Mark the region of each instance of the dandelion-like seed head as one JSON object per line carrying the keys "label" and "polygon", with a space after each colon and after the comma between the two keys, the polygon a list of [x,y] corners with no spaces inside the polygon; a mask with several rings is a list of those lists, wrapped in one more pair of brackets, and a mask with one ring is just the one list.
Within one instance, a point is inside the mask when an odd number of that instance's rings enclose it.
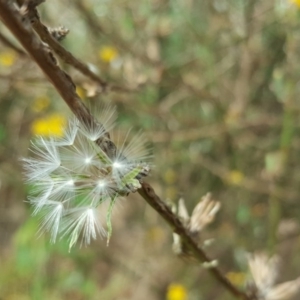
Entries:
{"label": "dandelion-like seed head", "polygon": [[70,186],[74,186],[74,181],[75,180],[71,179],[67,181],[66,184],[66,185]]}
{"label": "dandelion-like seed head", "polygon": [[277,278],[280,274],[279,269],[280,258],[276,255],[269,257],[264,253],[256,252],[248,255],[248,264],[250,272],[252,276],[252,280],[248,284],[248,289],[253,292],[253,290],[257,299],[273,300],[277,300],[294,299],[294,296],[299,293],[300,287],[300,277],[293,280],[277,284],[276,285]]}
{"label": "dandelion-like seed head", "polygon": [[[102,123],[97,123],[90,125],[74,118],[67,123],[63,136],[46,139],[39,137],[32,143],[31,151],[34,157],[23,159],[25,174],[27,181],[34,186],[27,200],[34,208],[33,214],[41,216],[41,226],[40,231],[49,231],[51,235],[51,241],[55,242],[58,237],[68,236],[71,248],[80,239],[82,244],[88,244],[99,236],[107,236],[109,241],[112,230],[111,222],[112,208],[119,196],[126,195],[130,192],[135,192],[140,186],[140,179],[149,173],[149,165],[145,159],[145,152],[136,156],[132,155],[135,149],[140,153],[143,146],[136,141],[127,143],[123,142],[115,152],[106,153],[106,149],[101,147],[101,139],[107,139],[107,130],[112,129],[115,110],[108,105],[102,110],[105,114],[102,119]],[[105,224],[99,219],[98,206],[105,202],[109,202],[106,220],[107,234],[104,228]]]}
{"label": "dandelion-like seed head", "polygon": [[84,163],[88,165],[89,164],[90,164],[92,159],[90,158],[92,157],[87,157],[84,159]]}
{"label": "dandelion-like seed head", "polygon": [[105,189],[106,184],[104,180],[99,180],[98,183],[98,187],[103,189],[104,187]]}
{"label": "dandelion-like seed head", "polygon": [[113,168],[117,169],[121,169],[122,168],[122,164],[120,162],[116,161],[113,163]]}

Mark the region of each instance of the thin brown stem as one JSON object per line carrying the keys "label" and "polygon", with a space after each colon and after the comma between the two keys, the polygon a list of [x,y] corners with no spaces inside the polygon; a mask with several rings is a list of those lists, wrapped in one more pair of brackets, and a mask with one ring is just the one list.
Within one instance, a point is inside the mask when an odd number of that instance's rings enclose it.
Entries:
{"label": "thin brown stem", "polygon": [[100,85],[103,91],[129,92],[132,91],[128,88],[123,87],[116,85],[110,84],[96,74],[84,63],[78,59],[70,52],[65,49],[50,33],[46,25],[41,22],[40,18],[36,9],[29,9],[28,14],[32,24],[32,26],[43,42],[47,43],[52,50],[66,63],[72,66],[86,76]]}
{"label": "thin brown stem", "polygon": [[[171,210],[159,197],[155,192],[153,188],[147,183],[142,183],[142,188],[138,190],[139,193],[153,209],[159,213],[163,218],[171,227],[173,231],[179,235],[186,246],[188,246],[190,250],[199,261],[209,263],[212,261],[202,249],[198,245],[190,235],[180,220]],[[220,270],[216,266],[208,269],[212,276],[217,280],[234,296],[239,299],[250,300],[251,298],[231,284],[231,283],[227,278],[223,276]]]}
{"label": "thin brown stem", "polygon": [[[52,53],[36,36],[31,29],[29,21],[21,16],[18,10],[12,5],[3,0],[0,3],[0,15],[1,19],[22,45],[52,83],[61,96],[77,118],[86,126],[95,128],[101,126],[103,126],[93,117],[76,92],[76,87],[70,76],[59,67]],[[107,132],[95,142],[110,156],[114,152],[115,146],[109,139],[109,135]],[[105,132],[104,126],[103,131]]]}

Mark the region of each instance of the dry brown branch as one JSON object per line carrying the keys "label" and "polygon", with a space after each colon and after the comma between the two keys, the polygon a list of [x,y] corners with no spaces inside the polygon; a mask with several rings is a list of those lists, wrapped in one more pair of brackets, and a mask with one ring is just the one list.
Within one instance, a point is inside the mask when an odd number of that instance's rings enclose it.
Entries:
{"label": "dry brown branch", "polygon": [[[76,87],[70,76],[59,67],[52,53],[36,36],[31,29],[28,21],[21,16],[18,10],[11,5],[7,4],[6,1],[1,1],[3,8],[0,15],[2,20],[26,50],[33,59],[39,66],[51,82],[77,118],[85,125],[94,127],[101,126],[90,113],[79,97],[76,92]],[[96,142],[110,157],[115,151],[115,145],[110,140],[107,131],[104,136],[97,140]],[[4,11],[10,12],[5,15]],[[9,17],[13,14],[14,18]]]}
{"label": "dry brown branch", "polygon": [[[4,0],[0,0],[0,16],[2,20],[8,28],[19,41],[29,54],[42,70],[57,90],[63,99],[68,105],[73,112],[80,121],[86,124],[92,124],[97,122],[84,105],[76,93],[74,85],[69,75],[59,68],[52,54],[38,39],[32,31],[28,20],[22,18],[18,10],[11,4]],[[206,254],[191,237],[179,219],[161,199],[156,194],[152,187],[146,183],[142,183],[142,187],[138,193],[147,201],[147,203],[157,211],[180,237],[198,260],[204,263],[212,262]],[[229,292],[238,299],[251,300],[251,298],[231,284],[226,277],[223,276],[220,270],[216,267],[213,267],[208,270],[218,282]],[[96,141],[101,148],[103,145],[103,141]],[[105,138],[109,139],[108,133]]]}
{"label": "dry brown branch", "polygon": [[32,26],[39,36],[43,42],[47,43],[52,50],[66,63],[72,66],[86,76],[96,82],[100,85],[103,91],[128,92],[133,91],[128,88],[123,87],[116,85],[110,84],[93,72],[86,64],[82,62],[78,59],[70,52],[65,49],[51,34],[48,28],[41,21],[37,11],[34,7],[33,9],[28,10],[28,16],[31,22]]}
{"label": "dry brown branch", "polygon": [[[187,231],[180,220],[162,200],[156,194],[152,187],[147,183],[142,183],[142,188],[138,190],[139,193],[155,211],[157,211],[171,227],[175,233],[179,235],[184,243],[190,250],[198,260],[204,263],[211,263],[212,261],[202,249],[198,245],[193,239]],[[229,282],[227,278],[223,276],[221,272],[217,267],[207,269],[212,275],[216,279],[234,296],[239,299],[246,299],[250,300],[251,298],[244,293],[239,290]]]}

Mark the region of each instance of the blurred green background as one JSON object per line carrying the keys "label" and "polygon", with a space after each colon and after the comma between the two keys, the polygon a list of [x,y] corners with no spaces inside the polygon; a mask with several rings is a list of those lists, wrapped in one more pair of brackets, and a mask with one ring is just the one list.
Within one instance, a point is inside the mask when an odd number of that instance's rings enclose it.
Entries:
{"label": "blurred green background", "polygon": [[[215,242],[208,250],[211,257],[217,259],[224,274],[235,284],[242,287],[248,275],[245,252],[264,251],[280,255],[284,261],[280,274],[280,281],[292,280],[300,275],[299,203],[300,185],[299,157],[300,153],[300,97],[300,1],[276,0],[257,1],[253,0],[140,0],[81,0],[64,1],[52,0],[39,6],[42,22],[52,27],[62,25],[71,30],[62,45],[109,82],[132,88],[132,92],[101,92],[93,82],[59,60],[61,65],[75,81],[79,95],[86,101],[110,102],[118,107],[118,129],[126,133],[131,127],[133,133],[143,130],[152,146],[154,155],[154,167],[148,180],[163,199],[175,204],[183,196],[190,212],[205,193],[210,192],[223,205],[216,220],[203,235],[203,239],[214,238]],[[0,48],[0,300],[54,299],[155,300],[234,299],[198,263],[185,263],[172,253],[172,231],[139,195],[134,194],[121,201],[113,215],[113,235],[108,248],[105,240],[97,240],[87,247],[75,247],[69,254],[67,241],[61,240],[52,246],[46,233],[38,237],[39,219],[31,217],[31,209],[25,201],[29,187],[24,186],[20,158],[28,155],[30,140],[35,134],[47,135],[49,127],[57,135],[71,112],[35,64],[26,56],[1,43]],[[10,33],[0,24],[0,33],[17,45]]]}

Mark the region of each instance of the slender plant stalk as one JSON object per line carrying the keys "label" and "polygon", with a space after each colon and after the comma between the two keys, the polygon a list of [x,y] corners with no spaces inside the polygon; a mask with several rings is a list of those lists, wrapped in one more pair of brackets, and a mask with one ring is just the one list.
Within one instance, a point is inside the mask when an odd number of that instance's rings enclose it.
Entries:
{"label": "slender plant stalk", "polygon": [[28,15],[31,22],[33,28],[39,36],[42,41],[48,44],[55,53],[66,63],[72,66],[80,72],[95,82],[99,84],[104,91],[129,92],[133,91],[127,88],[116,85],[110,84],[108,83],[98,75],[91,70],[88,66],[77,58],[70,52],[65,49],[50,33],[47,27],[41,21],[37,11],[35,8],[29,10]]}
{"label": "slender plant stalk", "polygon": [[[197,244],[190,235],[180,220],[162,200],[156,194],[154,190],[149,184],[144,182],[142,184],[142,188],[138,190],[139,193],[153,209],[159,213],[163,218],[171,227],[175,233],[179,235],[184,243],[192,252],[197,259],[201,262],[205,262],[209,263],[212,261],[202,249]],[[250,300],[251,298],[231,284],[231,282],[225,277],[224,277],[219,269],[215,267],[213,267],[208,269],[208,270],[216,280],[220,282],[228,291],[238,299]]]}

